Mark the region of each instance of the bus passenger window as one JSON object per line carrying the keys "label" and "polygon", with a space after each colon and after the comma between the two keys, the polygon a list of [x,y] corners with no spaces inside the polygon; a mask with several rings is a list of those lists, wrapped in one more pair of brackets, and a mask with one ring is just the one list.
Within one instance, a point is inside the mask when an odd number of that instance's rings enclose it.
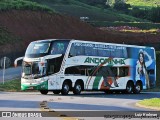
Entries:
{"label": "bus passenger window", "polygon": [[98,56],[104,57],[108,56],[106,54],[106,51],[104,50],[99,49],[98,52]]}
{"label": "bus passenger window", "polygon": [[84,47],[82,46],[77,46],[75,47],[76,49],[75,48],[76,54],[77,56],[84,55]]}
{"label": "bus passenger window", "polygon": [[129,68],[127,67],[119,67],[119,77],[123,77],[128,76]]}
{"label": "bus passenger window", "polygon": [[78,67],[74,66],[75,67],[70,67],[66,68],[65,73],[66,74],[80,74],[80,71]]}
{"label": "bus passenger window", "polygon": [[51,55],[60,54],[65,54],[66,48],[67,50],[68,42],[69,41],[55,41],[53,42],[52,43],[52,44],[50,52]]}
{"label": "bus passenger window", "polygon": [[76,45],[75,47],[73,43],[72,45],[69,53],[69,56],[67,57],[72,57],[76,56],[76,49],[75,51],[76,47]]}
{"label": "bus passenger window", "polygon": [[92,52],[90,47],[85,47],[85,55],[88,56],[92,56]]}

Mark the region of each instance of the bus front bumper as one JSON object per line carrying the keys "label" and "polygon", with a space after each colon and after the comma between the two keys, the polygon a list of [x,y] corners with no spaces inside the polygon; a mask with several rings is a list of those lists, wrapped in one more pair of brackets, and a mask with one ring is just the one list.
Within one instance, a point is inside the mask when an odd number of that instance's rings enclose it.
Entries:
{"label": "bus front bumper", "polygon": [[48,80],[46,81],[44,81],[40,83],[22,83],[21,81],[21,90],[48,90]]}

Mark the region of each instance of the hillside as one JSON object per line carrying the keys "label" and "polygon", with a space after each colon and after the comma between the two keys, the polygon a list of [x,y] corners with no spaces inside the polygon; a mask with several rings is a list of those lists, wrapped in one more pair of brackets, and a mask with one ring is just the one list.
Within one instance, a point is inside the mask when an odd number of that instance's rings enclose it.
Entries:
{"label": "hillside", "polygon": [[[140,45],[154,46],[159,49],[159,43],[160,33],[139,33],[123,32],[108,30],[101,30],[94,27],[85,22],[79,20],[79,16],[78,18],[58,13],[56,9],[54,10],[51,6],[59,6],[58,9],[63,8],[68,7],[68,10],[72,5],[72,9],[69,10],[78,14],[79,10],[77,10],[78,6],[82,9],[91,12],[87,14],[93,16],[100,20],[109,19],[113,20],[113,16],[115,20],[121,20],[125,21],[132,20],[131,18],[123,17],[117,13],[107,12],[111,14],[109,15],[106,11],[104,16],[104,13],[101,9],[96,7],[90,6],[80,2],[72,0],[69,0],[70,2],[66,4],[60,0],[54,4],[50,4],[56,1],[54,0],[44,0],[46,1],[39,0],[35,0],[38,2],[33,2],[25,0],[1,0],[0,3],[0,51],[0,58],[4,56],[9,57],[12,61],[16,58],[24,55],[26,48],[31,41],[36,40],[54,38],[52,39],[58,38],[77,39],[84,40],[99,41],[117,43],[131,44]],[[98,16],[100,12],[100,9],[102,13],[101,16],[106,17],[102,19],[102,17]],[[75,6],[75,11],[72,10]],[[43,5],[42,2],[46,2]],[[93,11],[95,12],[95,17],[94,15]],[[41,4],[37,4],[40,2]]]}
{"label": "hillside", "polygon": [[[92,25],[92,26],[99,27],[121,26],[124,25],[124,26],[128,26],[137,27],[141,29],[158,29],[160,28],[160,24],[157,23],[156,25],[152,22],[158,22],[160,19],[158,16],[158,11],[156,10],[150,10],[151,5],[156,6],[152,4],[158,0],[150,1],[152,0],[146,0],[148,2],[145,2],[145,0],[139,0],[140,1],[134,0],[128,0],[127,3],[127,4],[131,4],[132,7],[127,10],[127,12],[125,11],[117,10],[113,9],[113,5],[107,8],[106,5],[102,5],[106,3],[104,3],[102,2],[101,5],[93,3],[97,0],[93,0],[90,1],[86,0],[40,0],[30,0],[28,1],[33,1],[42,5],[44,5],[54,10],[59,13],[64,15],[73,16],[77,18],[78,19],[80,19],[80,17],[87,17],[86,21]],[[145,11],[148,7],[146,6],[148,5],[150,9],[146,11]],[[155,16],[153,13],[156,13],[154,12],[157,11]],[[106,0],[102,0],[100,1],[105,1]],[[91,4],[86,4],[89,3]],[[139,6],[142,5],[144,6]],[[109,0],[111,1],[113,0]],[[145,9],[144,7],[145,5]]]}
{"label": "hillside", "polygon": [[116,11],[116,12],[109,9],[105,9],[100,7],[93,6],[91,5],[85,4],[85,2],[78,0],[65,0],[68,2],[64,2],[64,0],[27,0],[29,1],[33,1],[42,5],[45,5],[52,9],[53,9],[58,12],[65,15],[73,16],[79,19],[81,17],[88,17],[89,19],[89,21],[108,21],[112,22],[119,21],[129,22],[133,22],[137,21],[138,22],[143,22],[147,20],[145,20],[136,18],[128,15],[122,14],[121,13]]}
{"label": "hillside", "polygon": [[53,38],[61,38],[78,39],[85,40],[98,41],[102,41],[116,43],[136,44],[141,45],[157,45],[159,42],[160,35],[158,33],[157,35],[146,33],[128,33],[122,32],[102,31],[100,30],[91,26],[84,22],[82,22],[74,18],[60,15],[61,14],[43,12],[26,10],[10,10],[8,11],[1,11],[0,14],[0,25],[3,30],[0,33],[2,40],[5,39],[6,35],[8,36],[8,41],[2,42],[4,43],[0,45],[1,52],[0,53],[0,58],[5,55],[6,56],[7,55],[10,59],[14,60],[17,57],[24,55],[24,52],[27,46],[31,41],[35,40]]}

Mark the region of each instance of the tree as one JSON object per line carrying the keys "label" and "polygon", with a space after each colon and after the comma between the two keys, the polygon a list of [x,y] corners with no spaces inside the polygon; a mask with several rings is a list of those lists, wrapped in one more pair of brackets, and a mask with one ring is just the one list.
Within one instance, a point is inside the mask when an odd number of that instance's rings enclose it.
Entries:
{"label": "tree", "polygon": [[116,1],[118,2],[115,2],[113,8],[117,10],[123,11],[127,12],[125,11],[128,11],[128,8],[132,7],[131,6],[130,4],[126,4],[125,2]]}
{"label": "tree", "polygon": [[146,10],[141,9],[137,7],[133,7],[130,13],[131,15],[138,18],[147,19],[148,11],[149,10],[144,9]]}
{"label": "tree", "polygon": [[152,8],[149,12],[147,18],[147,19],[152,21],[155,22],[160,22],[160,7],[158,5],[156,8]]}

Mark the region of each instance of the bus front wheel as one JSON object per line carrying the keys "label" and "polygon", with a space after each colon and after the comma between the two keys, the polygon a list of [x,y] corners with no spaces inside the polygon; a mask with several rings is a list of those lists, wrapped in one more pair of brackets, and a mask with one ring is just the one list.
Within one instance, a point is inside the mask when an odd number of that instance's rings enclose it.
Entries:
{"label": "bus front wheel", "polygon": [[70,87],[68,82],[64,82],[62,86],[61,94],[63,95],[67,95],[69,93]]}
{"label": "bus front wheel", "polygon": [[40,90],[40,93],[46,95],[48,92],[48,90]]}
{"label": "bus front wheel", "polygon": [[75,95],[79,95],[80,94],[82,90],[82,86],[81,86],[80,82],[76,82],[74,87],[73,92]]}

